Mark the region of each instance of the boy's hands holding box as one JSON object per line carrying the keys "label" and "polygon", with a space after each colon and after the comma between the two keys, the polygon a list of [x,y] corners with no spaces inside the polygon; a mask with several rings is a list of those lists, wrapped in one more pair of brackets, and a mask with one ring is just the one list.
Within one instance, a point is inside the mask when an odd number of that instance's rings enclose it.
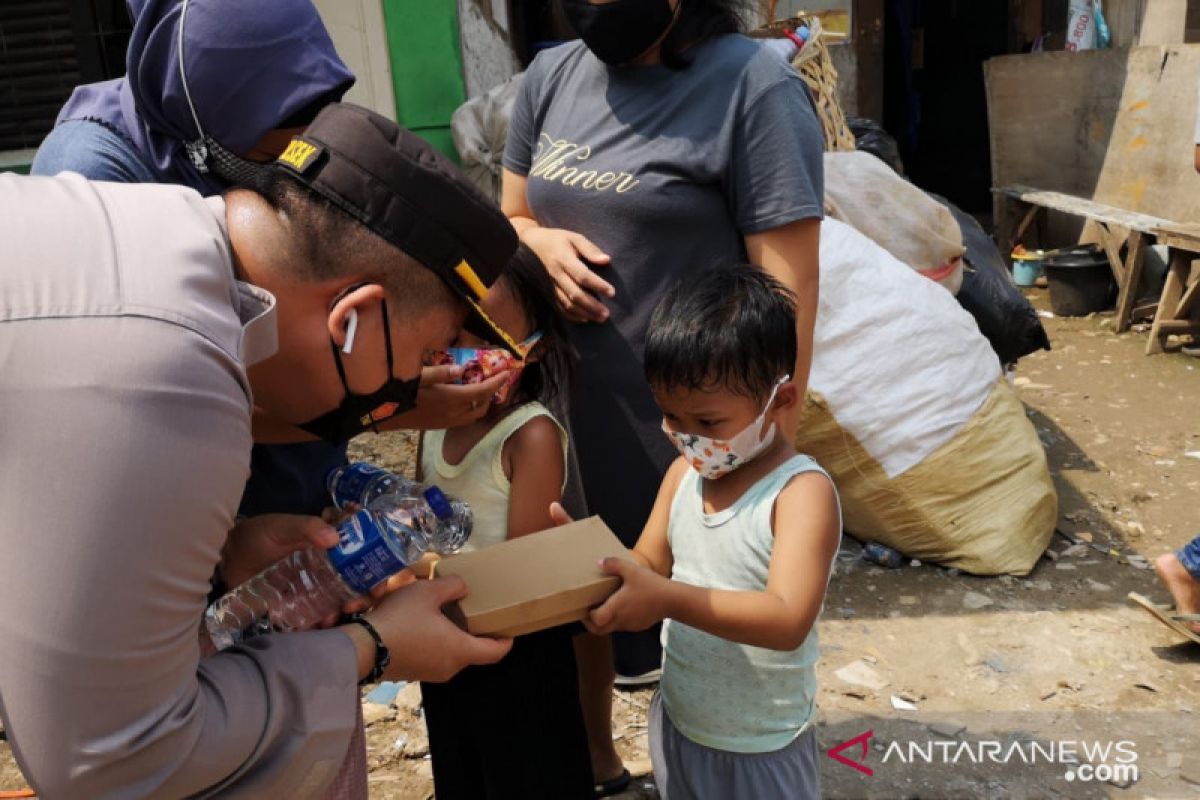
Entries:
{"label": "boy's hands holding box", "polygon": [[517,636],[585,619],[591,609],[613,594],[621,584],[620,575],[600,570],[601,561],[633,567],[633,556],[597,516],[588,519],[520,537],[480,550],[444,558],[437,564],[437,576],[460,576],[468,587],[468,595],[443,610],[470,634],[500,637]]}
{"label": "boy's hands holding box", "polygon": [[621,578],[621,586],[602,605],[592,611],[583,622],[588,631],[594,634],[603,635],[618,631],[642,631],[661,621],[668,615],[666,599],[671,589],[671,581],[651,569],[636,552],[631,552],[632,560],[621,558],[608,558],[601,562],[600,567],[603,573]]}

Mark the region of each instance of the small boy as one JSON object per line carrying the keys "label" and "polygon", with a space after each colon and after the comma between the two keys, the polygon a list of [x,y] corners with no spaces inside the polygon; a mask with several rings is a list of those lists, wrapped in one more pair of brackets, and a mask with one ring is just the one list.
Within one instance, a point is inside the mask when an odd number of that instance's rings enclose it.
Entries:
{"label": "small boy", "polygon": [[590,616],[586,624],[594,633],[644,629],[663,619],[664,664],[661,683],[650,708],[650,747],[656,781],[665,800],[751,798],[813,798],[820,797],[818,748],[814,727],[818,647],[815,627],[842,532],[839,502],[831,480],[811,458],[797,454],[781,425],[799,401],[797,387],[789,378],[796,359],[794,295],[765,272],[747,264],[719,268],[679,284],[659,302],[650,323],[645,350],[645,373],[664,416],[663,429],[683,455],[669,469],[634,553],[637,563],[606,559],[604,571],[622,576],[624,585]]}

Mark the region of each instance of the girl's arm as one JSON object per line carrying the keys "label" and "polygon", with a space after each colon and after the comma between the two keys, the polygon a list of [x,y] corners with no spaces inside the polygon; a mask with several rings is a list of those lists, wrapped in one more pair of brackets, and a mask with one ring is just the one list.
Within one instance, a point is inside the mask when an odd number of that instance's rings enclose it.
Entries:
{"label": "girl's arm", "polygon": [[549,511],[551,504],[560,501],[565,472],[561,430],[552,420],[544,416],[538,416],[527,422],[511,436],[505,446],[505,459],[510,468],[510,502],[508,516],[508,539],[514,538],[555,527]]}
{"label": "girl's arm", "polygon": [[[758,265],[794,292],[797,300],[796,313],[797,358],[792,375],[802,401],[805,395],[812,356],[814,328],[819,298],[819,253],[820,219],[800,220],[777,228],[743,237],[750,263]],[[804,404],[800,402],[788,416],[783,427],[790,437],[794,436]]]}
{"label": "girl's arm", "polygon": [[605,266],[610,262],[609,256],[583,235],[569,230],[541,227],[529,207],[527,197],[528,179],[506,168],[502,172],[501,208],[513,225],[522,241],[537,254],[555,283],[557,300],[568,318],[577,322],[605,322],[610,314],[597,297],[612,298],[616,290],[593,271],[593,266]]}
{"label": "girl's arm", "polygon": [[840,532],[836,496],[829,480],[819,473],[805,473],[793,479],[777,498],[772,521],[774,542],[766,589],[760,592],[707,589],[670,580],[653,572],[616,559],[605,560],[604,571],[623,577],[622,588],[592,614],[588,626],[595,634],[619,630],[639,630],[667,617],[727,640],[781,651],[794,650],[804,642],[819,614]]}

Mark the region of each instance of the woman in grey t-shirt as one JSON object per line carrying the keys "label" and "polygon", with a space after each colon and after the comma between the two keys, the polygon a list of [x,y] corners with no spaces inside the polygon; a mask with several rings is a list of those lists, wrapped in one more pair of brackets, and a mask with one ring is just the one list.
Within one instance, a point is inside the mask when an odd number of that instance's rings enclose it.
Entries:
{"label": "woman in grey t-shirt", "polygon": [[[718,261],[742,259],[765,268],[798,294],[798,357],[793,374],[801,388],[806,384],[817,303],[819,226],[823,208],[822,135],[805,83],[777,52],[737,33],[736,0],[559,0],[582,39],[541,53],[529,68],[513,111],[504,159],[503,210],[555,279],[562,307],[575,322],[575,341],[581,360],[570,417],[587,504],[631,547],[638,539],[666,469],[678,453],[660,430],[662,418],[642,374],[641,357],[650,312],[669,285]],[[584,708],[592,734],[594,769],[600,783],[622,770],[607,731],[611,670],[605,642],[585,642],[580,649]],[[656,632],[616,635],[616,668],[624,675],[642,674],[661,665]]]}

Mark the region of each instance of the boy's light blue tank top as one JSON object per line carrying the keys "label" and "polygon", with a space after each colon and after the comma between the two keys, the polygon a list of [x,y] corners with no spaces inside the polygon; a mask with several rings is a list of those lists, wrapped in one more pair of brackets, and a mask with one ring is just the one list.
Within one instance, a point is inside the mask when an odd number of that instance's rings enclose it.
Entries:
{"label": "boy's light blue tank top", "polygon": [[[663,704],[673,723],[689,739],[707,747],[741,753],[771,752],[785,747],[811,724],[815,715],[816,680],[815,671],[819,648],[816,625],[798,650],[784,652],[734,643],[669,619],[663,625],[664,667],[660,688]],[[668,533],[674,564],[671,578],[692,585],[724,590],[763,591],[766,587],[774,540],[771,519],[777,495],[794,476],[807,472],[826,472],[809,456],[797,455],[762,478],[729,508],[714,514],[704,514],[701,477],[692,469],[682,479],[672,503]]]}

